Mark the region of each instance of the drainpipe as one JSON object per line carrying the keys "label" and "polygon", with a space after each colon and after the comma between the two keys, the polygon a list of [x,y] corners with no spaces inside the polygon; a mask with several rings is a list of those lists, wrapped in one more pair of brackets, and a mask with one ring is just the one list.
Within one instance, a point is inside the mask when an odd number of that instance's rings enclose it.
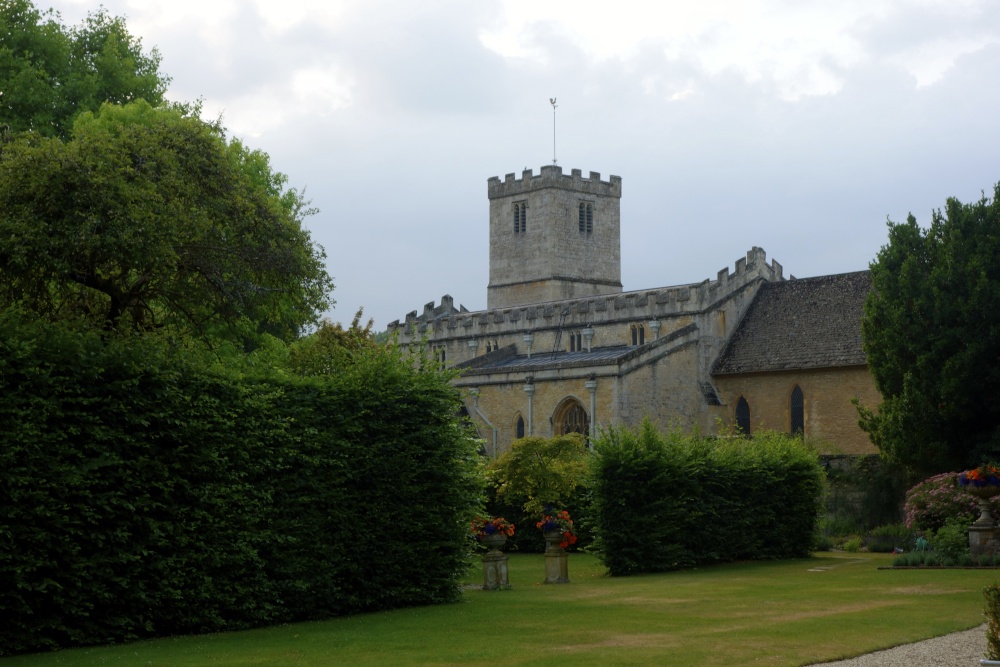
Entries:
{"label": "drainpipe", "polygon": [[589,325],[583,329],[582,332],[583,337],[586,343],[586,349],[588,353],[591,352],[591,348],[592,340],[594,335],[594,331],[593,327]]}
{"label": "drainpipe", "polygon": [[492,442],[493,458],[497,458],[497,430],[479,408],[478,401],[480,392],[478,388],[473,388],[469,391],[473,399],[473,412],[480,417],[492,431]]}
{"label": "drainpipe", "polygon": [[533,340],[533,335],[530,333],[523,335],[523,340],[526,345],[527,354],[527,358],[530,359],[531,357],[531,352]]}
{"label": "drainpipe", "polygon": [[528,416],[527,435],[533,435],[533,396],[535,388],[533,382],[533,378],[529,376],[525,380],[525,384],[523,388],[528,398],[528,403],[527,410]]}
{"label": "drainpipe", "polygon": [[597,383],[595,375],[591,375],[585,385],[590,394],[590,414],[589,435],[592,440],[596,435],[596,395]]}

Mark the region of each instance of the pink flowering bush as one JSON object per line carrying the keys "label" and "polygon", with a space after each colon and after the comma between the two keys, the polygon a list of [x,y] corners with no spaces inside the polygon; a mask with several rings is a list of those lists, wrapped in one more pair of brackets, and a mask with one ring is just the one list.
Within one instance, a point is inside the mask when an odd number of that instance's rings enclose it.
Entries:
{"label": "pink flowering bush", "polygon": [[[917,530],[936,531],[946,524],[948,519],[957,519],[967,524],[971,523],[980,515],[978,499],[972,496],[959,486],[957,481],[959,473],[950,472],[937,475],[924,480],[907,491],[904,508],[906,515],[905,521],[908,528]],[[995,517],[1000,518],[1000,498],[992,498],[990,501]]]}

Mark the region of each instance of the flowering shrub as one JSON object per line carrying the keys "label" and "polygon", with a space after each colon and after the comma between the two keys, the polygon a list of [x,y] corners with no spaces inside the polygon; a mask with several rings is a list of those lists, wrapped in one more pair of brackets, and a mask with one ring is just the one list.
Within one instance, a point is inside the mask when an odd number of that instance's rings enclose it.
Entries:
{"label": "flowering shrub", "polygon": [[958,475],[958,484],[962,486],[971,486],[979,488],[990,486],[1000,486],[1000,470],[992,465],[983,465],[978,468],[964,472]]}
{"label": "flowering shrub", "polygon": [[515,526],[502,517],[483,517],[477,516],[472,521],[470,525],[471,530],[474,535],[479,538],[499,533],[507,537],[513,536],[515,530]]}
{"label": "flowering shrub", "polygon": [[[577,542],[577,537],[573,532],[573,522],[567,510],[561,510],[557,512],[545,514],[541,520],[535,525],[544,532],[557,531],[563,534],[563,539],[560,543],[560,548],[566,548]],[[551,508],[546,508],[546,512],[551,512]]]}
{"label": "flowering shrub", "polygon": [[[930,477],[911,488],[907,493],[904,507],[906,514],[906,526],[912,529],[936,531],[946,524],[948,519],[957,519],[971,524],[979,515],[979,501],[960,487],[959,473],[949,472]],[[1000,499],[994,498],[989,501],[994,512],[1000,511]],[[968,481],[968,473],[963,473]]]}

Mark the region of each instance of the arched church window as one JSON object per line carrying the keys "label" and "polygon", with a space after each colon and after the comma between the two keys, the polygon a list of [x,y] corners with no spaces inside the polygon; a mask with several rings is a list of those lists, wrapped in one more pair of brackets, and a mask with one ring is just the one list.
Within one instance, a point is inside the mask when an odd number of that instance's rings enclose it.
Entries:
{"label": "arched church window", "polygon": [[553,421],[554,425],[555,435],[565,435],[569,433],[579,433],[585,436],[589,435],[589,421],[587,413],[580,402],[574,399],[568,399],[557,411],[556,415]]}
{"label": "arched church window", "polygon": [[735,415],[736,425],[742,435],[747,436],[751,436],[751,414],[749,405],[745,397],[741,396],[736,404]]}
{"label": "arched church window", "polygon": [[525,438],[525,422],[522,416],[518,415],[515,428],[516,432],[516,439]]}
{"label": "arched church window", "polygon": [[796,385],[791,392],[790,403],[790,431],[792,435],[804,435],[804,396],[800,387]]}

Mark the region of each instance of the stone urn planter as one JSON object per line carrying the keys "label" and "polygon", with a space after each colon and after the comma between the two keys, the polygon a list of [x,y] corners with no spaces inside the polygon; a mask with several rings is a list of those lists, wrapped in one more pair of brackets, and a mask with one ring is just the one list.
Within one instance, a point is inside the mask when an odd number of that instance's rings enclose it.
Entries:
{"label": "stone urn planter", "polygon": [[488,549],[482,557],[484,576],[483,590],[497,590],[510,588],[508,576],[507,557],[500,549],[514,533],[514,526],[503,517],[477,516],[472,521],[470,527],[473,536]]}
{"label": "stone urn planter", "polygon": [[573,531],[573,522],[568,511],[564,509],[556,511],[550,507],[546,507],[544,516],[536,525],[542,532],[546,545],[545,554],[546,574],[544,583],[569,583],[568,570],[568,555],[564,548],[577,542],[577,538]]}
{"label": "stone urn planter", "polygon": [[980,516],[972,525],[978,527],[983,527],[994,528],[996,524],[992,516],[991,507],[989,500],[994,497],[1000,494],[1000,486],[996,485],[982,486],[976,486],[970,485],[962,487],[966,492],[978,499],[980,510]]}
{"label": "stone urn planter", "polygon": [[974,559],[994,556],[1000,552],[1000,535],[998,535],[997,525],[992,515],[990,499],[1000,494],[1000,472],[994,466],[983,466],[979,468],[961,473],[958,478],[958,483],[964,491],[978,500],[981,516],[969,527],[969,541],[970,553]]}

